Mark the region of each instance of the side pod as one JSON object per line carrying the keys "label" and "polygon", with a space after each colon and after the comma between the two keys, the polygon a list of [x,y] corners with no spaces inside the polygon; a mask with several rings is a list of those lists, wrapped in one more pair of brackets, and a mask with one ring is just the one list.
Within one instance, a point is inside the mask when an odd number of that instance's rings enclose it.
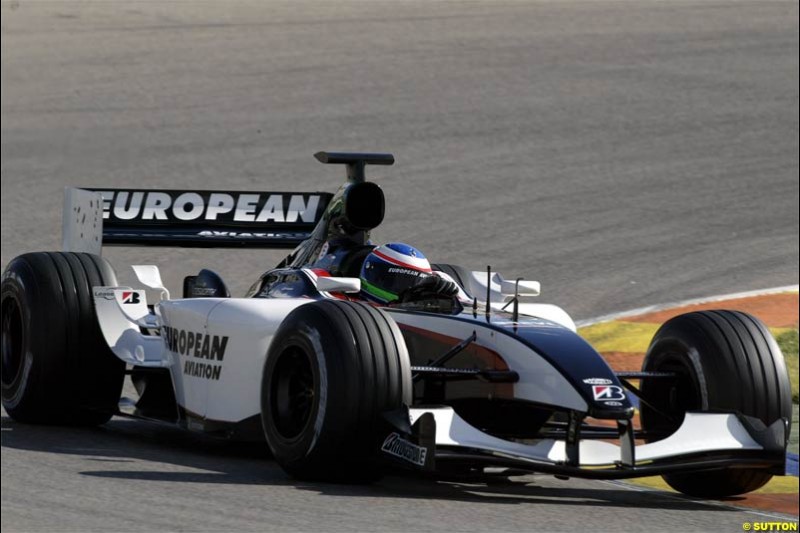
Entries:
{"label": "side pod", "polygon": [[158,317],[148,311],[145,291],[132,289],[127,287],[94,287],[93,295],[98,321],[106,342],[114,354],[123,361],[131,365],[149,367],[167,367],[169,363],[161,337],[142,334],[142,329],[155,329],[160,327]]}

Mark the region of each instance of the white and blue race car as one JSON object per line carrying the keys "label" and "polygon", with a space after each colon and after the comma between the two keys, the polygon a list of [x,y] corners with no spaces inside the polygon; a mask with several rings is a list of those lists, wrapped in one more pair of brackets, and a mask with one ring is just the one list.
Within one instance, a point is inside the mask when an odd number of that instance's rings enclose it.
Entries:
{"label": "white and blue race car", "polygon": [[[570,316],[558,307],[537,302],[539,283],[437,263],[418,285],[379,302],[361,299],[364,261],[374,250],[368,234],[384,220],[384,196],[377,184],[365,180],[365,165],[392,165],[391,154],[317,153],[320,162],[347,166],[347,181],[335,194],[208,191],[66,189],[62,251],[28,253],[11,260],[2,275],[2,402],[11,418],[25,423],[97,425],[116,415],[152,420],[226,438],[264,440],[278,463],[290,474],[301,479],[366,482],[378,479],[389,466],[448,473],[525,472],[608,479],[661,475],[677,490],[691,495],[716,497],[750,492],[783,472],[791,417],[790,385],[783,356],[767,328],[754,317],[735,311],[702,311],[671,318],[655,335],[640,372],[615,372],[577,332]],[[140,287],[118,286],[113,267],[100,255],[103,245],[291,248],[288,257],[256,281],[245,297],[232,298],[222,278],[207,269],[185,279],[182,298],[171,298],[155,266],[133,266]],[[138,399],[120,398],[126,374],[136,387]],[[634,425],[637,405],[641,423]]]}

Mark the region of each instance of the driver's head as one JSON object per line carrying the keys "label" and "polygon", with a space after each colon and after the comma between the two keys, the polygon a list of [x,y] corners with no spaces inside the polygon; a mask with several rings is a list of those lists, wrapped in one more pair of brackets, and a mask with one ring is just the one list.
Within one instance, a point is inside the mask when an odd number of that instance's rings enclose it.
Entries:
{"label": "driver's head", "polygon": [[388,243],[374,249],[365,259],[360,274],[362,295],[368,299],[382,303],[387,303],[398,299],[401,293],[417,284],[424,278],[431,276],[432,272],[430,264],[423,254],[413,247],[402,243]]}

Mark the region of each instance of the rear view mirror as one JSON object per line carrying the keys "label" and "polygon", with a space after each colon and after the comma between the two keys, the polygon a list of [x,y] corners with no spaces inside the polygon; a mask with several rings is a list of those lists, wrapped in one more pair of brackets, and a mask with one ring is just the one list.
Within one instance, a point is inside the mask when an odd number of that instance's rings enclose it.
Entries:
{"label": "rear view mirror", "polygon": [[[500,280],[500,286],[501,294],[506,295],[513,295],[517,294],[521,296],[539,296],[541,287],[540,282],[536,281],[531,281],[521,280],[517,282],[508,280]],[[517,288],[517,284],[518,282],[518,291]]]}
{"label": "rear view mirror", "polygon": [[361,283],[359,278],[339,277],[318,277],[316,281],[317,290],[325,292],[333,292],[356,293],[361,290]]}

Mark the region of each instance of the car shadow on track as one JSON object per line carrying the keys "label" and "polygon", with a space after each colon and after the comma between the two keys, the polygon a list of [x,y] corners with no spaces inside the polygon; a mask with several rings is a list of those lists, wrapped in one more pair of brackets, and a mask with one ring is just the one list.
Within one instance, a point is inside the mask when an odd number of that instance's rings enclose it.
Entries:
{"label": "car shadow on track", "polygon": [[[388,476],[377,484],[366,486],[300,482],[289,478],[271,458],[264,443],[237,443],[215,439],[145,422],[117,418],[98,428],[53,427],[19,424],[6,416],[2,416],[2,445],[4,455],[15,450],[38,453],[61,454],[80,457],[83,462],[76,469],[76,474],[102,478],[177,483],[289,486],[330,496],[429,499],[508,504],[530,504],[543,503],[570,506],[635,507],[684,510],[729,510],[724,507],[712,507],[699,501],[655,491],[630,490],[609,485],[582,481],[562,482],[564,487],[555,486],[551,476],[528,476],[513,478],[486,478],[463,480],[445,480],[400,473]],[[86,464],[97,464],[97,469],[85,469]]]}

